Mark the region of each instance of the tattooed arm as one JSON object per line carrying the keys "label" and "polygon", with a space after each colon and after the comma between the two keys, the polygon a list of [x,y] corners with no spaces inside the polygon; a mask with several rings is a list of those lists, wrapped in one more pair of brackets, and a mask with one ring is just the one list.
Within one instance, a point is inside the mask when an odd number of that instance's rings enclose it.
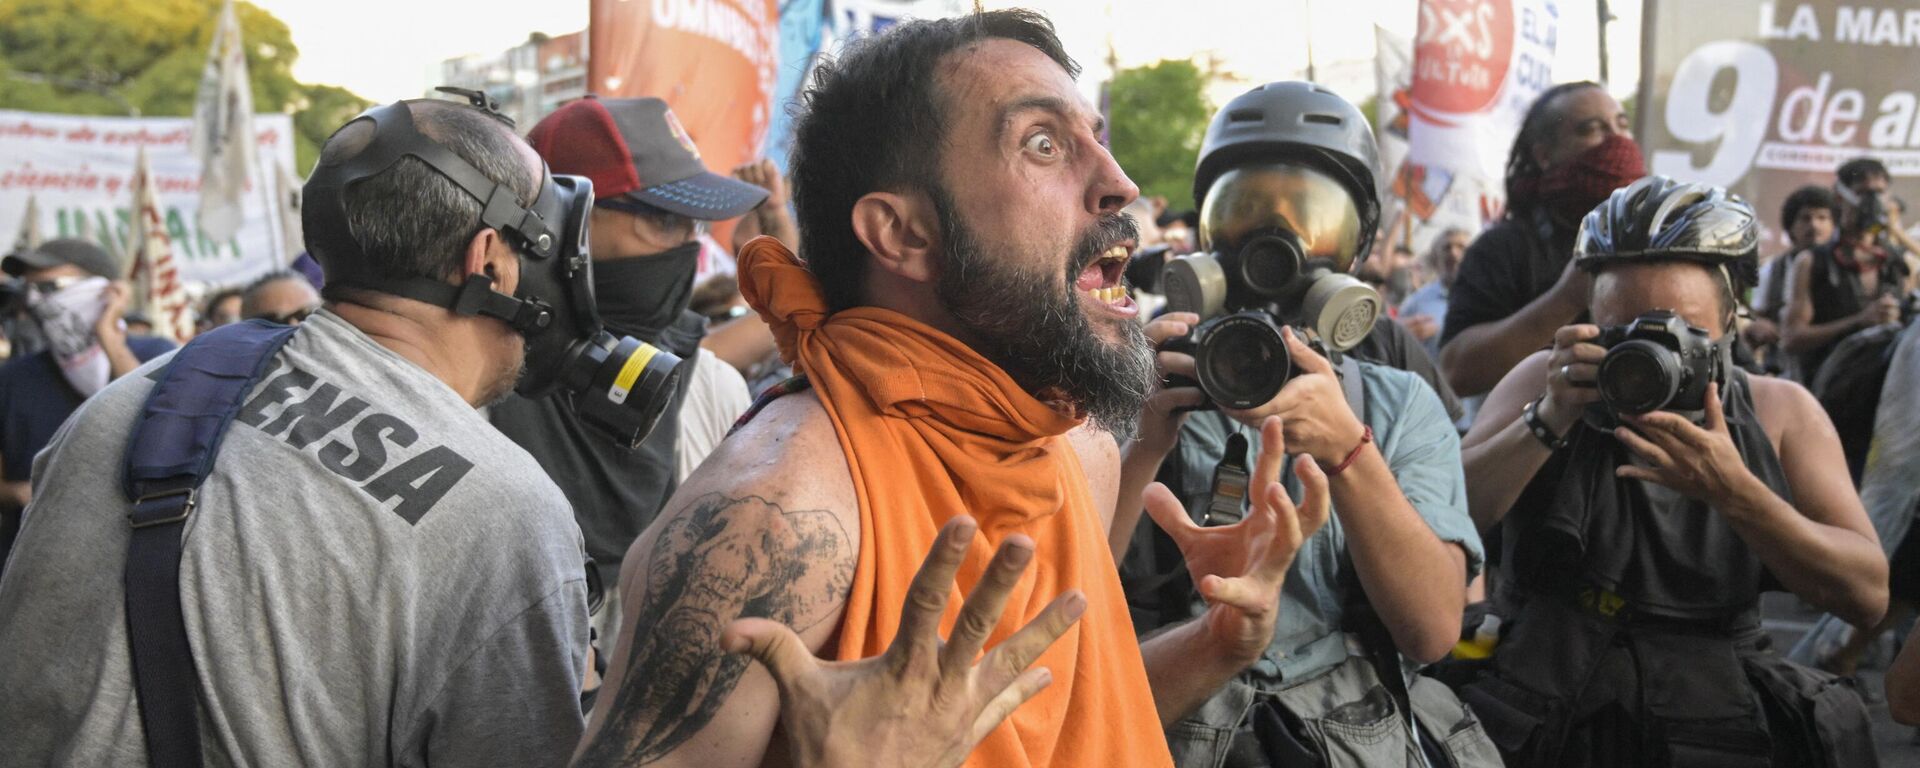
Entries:
{"label": "tattooed arm", "polygon": [[858,554],[858,512],[850,478],[831,425],[813,397],[796,395],[777,401],[739,433],[728,439],[673,497],[660,517],[628,551],[620,583],[630,622],[610,658],[609,687],[600,696],[577,757],[579,766],[692,765],[705,767],[758,764],[766,754],[779,710],[777,689],[767,671],[723,650],[721,634],[735,618],[766,618],[794,628],[811,651],[819,653],[836,632]]}

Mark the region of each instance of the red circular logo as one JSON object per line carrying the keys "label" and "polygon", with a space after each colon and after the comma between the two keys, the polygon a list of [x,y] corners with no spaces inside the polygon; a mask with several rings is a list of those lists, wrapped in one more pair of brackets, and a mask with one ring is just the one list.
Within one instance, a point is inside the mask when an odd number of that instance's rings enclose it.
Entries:
{"label": "red circular logo", "polygon": [[1458,114],[1476,112],[1486,107],[1497,96],[1512,61],[1515,28],[1511,0],[1422,0],[1411,87],[1413,101],[1423,108]]}

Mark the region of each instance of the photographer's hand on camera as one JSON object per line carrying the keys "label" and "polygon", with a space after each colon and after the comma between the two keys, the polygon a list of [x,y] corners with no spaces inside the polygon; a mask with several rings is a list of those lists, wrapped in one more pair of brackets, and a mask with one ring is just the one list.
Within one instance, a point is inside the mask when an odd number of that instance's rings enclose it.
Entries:
{"label": "photographer's hand on camera", "polygon": [[[1479,415],[1460,443],[1470,511],[1483,533],[1509,514],[1522,491],[1553,453],[1550,446],[1564,440],[1588,406],[1601,400],[1596,383],[1598,367],[1608,351],[1595,342],[1602,332],[1596,324],[1570,324],[1556,329],[1551,349],[1537,350],[1504,377],[1484,401]],[[1529,407],[1541,427],[1551,435],[1541,435],[1525,416]]]}
{"label": "photographer's hand on camera", "polygon": [[1286,443],[1291,452],[1311,455],[1322,467],[1338,466],[1361,444],[1365,429],[1347,402],[1340,382],[1331,363],[1303,341],[1292,328],[1284,328],[1282,334],[1289,353],[1300,372],[1267,404],[1248,410],[1222,409],[1225,413],[1244,424],[1257,428],[1269,415],[1282,418]]}
{"label": "photographer's hand on camera", "polygon": [[1883,205],[1887,222],[1886,232],[1888,239],[1901,248],[1909,252],[1920,250],[1920,246],[1908,232],[1902,220],[1902,205],[1896,204]]}
{"label": "photographer's hand on camera", "polygon": [[1167,386],[1170,377],[1179,377],[1190,383],[1197,377],[1194,357],[1187,353],[1159,349],[1170,340],[1185,337],[1200,323],[1199,315],[1188,312],[1171,312],[1154,319],[1145,326],[1145,335],[1157,351],[1155,356],[1156,372],[1163,385],[1145,401],[1136,442],[1142,449],[1157,450],[1161,459],[1170,451],[1176,440],[1187,410],[1204,405],[1207,397],[1197,386]]}
{"label": "photographer's hand on camera", "polygon": [[1662,411],[1639,415],[1620,415],[1627,424],[1615,429],[1615,437],[1641,461],[1637,464],[1623,464],[1616,469],[1617,476],[1657,483],[1691,498],[1718,506],[1742,499],[1742,494],[1772,494],[1750,471],[1741,457],[1726,424],[1717,383],[1709,385],[1704,425],[1696,425],[1683,416]]}
{"label": "photographer's hand on camera", "polygon": [[1592,342],[1601,335],[1600,327],[1590,324],[1576,324],[1562,327],[1556,331],[1552,350],[1547,359],[1546,392],[1535,414],[1558,435],[1564,437],[1574,424],[1578,422],[1585,407],[1600,400],[1600,394],[1595,385],[1599,365],[1606,355],[1606,349]]}
{"label": "photographer's hand on camera", "polygon": [[[1175,445],[1188,411],[1206,404],[1207,396],[1196,386],[1166,386],[1169,377],[1182,377],[1191,383],[1196,375],[1194,358],[1190,354],[1165,350],[1156,352],[1156,371],[1162,385],[1143,405],[1138,429],[1133,439],[1121,443],[1122,461],[1116,506],[1108,532],[1110,547],[1116,561],[1124,558],[1144,509],[1142,495]],[[1144,329],[1150,343],[1157,351],[1169,341],[1187,336],[1200,321],[1198,314],[1186,312],[1171,312],[1154,319]]]}

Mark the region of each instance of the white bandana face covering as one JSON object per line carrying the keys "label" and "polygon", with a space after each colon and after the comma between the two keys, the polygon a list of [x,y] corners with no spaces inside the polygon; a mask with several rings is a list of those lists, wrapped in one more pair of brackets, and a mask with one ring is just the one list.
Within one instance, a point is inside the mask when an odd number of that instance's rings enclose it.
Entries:
{"label": "white bandana face covering", "polygon": [[110,364],[95,335],[94,327],[107,306],[104,293],[109,284],[107,278],[94,276],[83,279],[50,294],[30,293],[27,306],[48,340],[50,350],[58,363],[65,378],[83,397],[90,397],[106,386],[110,377]]}

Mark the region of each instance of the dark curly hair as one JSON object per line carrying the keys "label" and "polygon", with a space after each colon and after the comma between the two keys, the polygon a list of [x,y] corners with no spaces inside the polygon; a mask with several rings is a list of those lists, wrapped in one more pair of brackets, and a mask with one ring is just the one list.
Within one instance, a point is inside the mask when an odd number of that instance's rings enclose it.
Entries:
{"label": "dark curly hair", "polygon": [[1802,210],[1811,208],[1826,209],[1835,216],[1836,222],[1838,217],[1838,205],[1836,197],[1829,188],[1817,185],[1806,185],[1797,189],[1786,198],[1782,206],[1781,219],[1782,230],[1790,230]]}
{"label": "dark curly hair", "polygon": [[789,165],[805,263],[820,282],[832,311],[860,305],[868,255],[852,228],[850,213],[861,196],[880,190],[934,192],[951,107],[938,85],[941,65],[948,55],[973,42],[1002,37],[1032,45],[1077,78],[1078,66],[1065,52],[1050,21],[1029,10],[1003,10],[951,18],[911,21],[850,44],[835,60],[821,63],[804,95],[796,124]]}

